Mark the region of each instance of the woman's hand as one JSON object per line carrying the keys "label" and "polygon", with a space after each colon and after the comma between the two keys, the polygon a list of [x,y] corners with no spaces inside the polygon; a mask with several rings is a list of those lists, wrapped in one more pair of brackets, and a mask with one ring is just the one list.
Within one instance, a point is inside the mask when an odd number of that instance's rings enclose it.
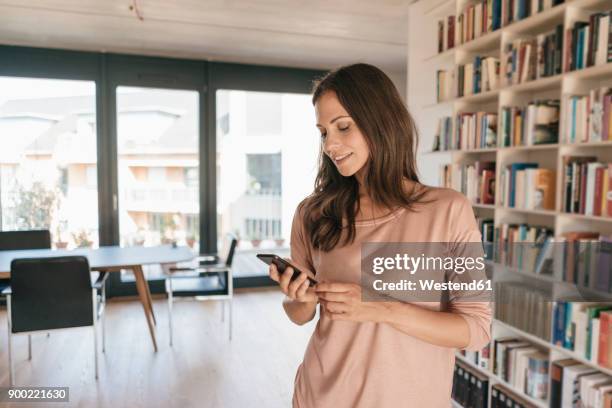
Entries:
{"label": "woman's hand", "polygon": [[362,289],[360,285],[349,283],[344,283],[330,282],[328,283],[319,283],[315,286],[315,290],[320,302],[332,320],[346,320],[359,322],[372,321],[377,322],[381,321],[384,314],[382,306],[379,302],[362,302]]}
{"label": "woman's hand", "polygon": [[281,275],[273,262],[269,267],[269,275],[271,279],[279,283],[282,292],[292,300],[299,302],[318,302],[318,297],[313,288],[311,287],[308,279],[306,273],[300,273],[298,277],[291,282],[291,278],[295,272],[293,268],[287,267]]}

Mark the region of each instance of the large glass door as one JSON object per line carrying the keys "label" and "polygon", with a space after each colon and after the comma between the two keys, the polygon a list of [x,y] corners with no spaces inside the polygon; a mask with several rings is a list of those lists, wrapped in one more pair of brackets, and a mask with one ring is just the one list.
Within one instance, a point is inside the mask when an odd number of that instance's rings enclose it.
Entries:
{"label": "large glass door", "polygon": [[49,229],[51,233],[53,247],[58,248],[94,247],[99,245],[97,168],[96,86],[95,81],[49,79],[0,76],[0,230],[16,230]]}
{"label": "large glass door", "polygon": [[221,242],[225,234],[230,232],[238,236],[239,242],[234,260],[234,275],[236,279],[249,279],[267,276],[267,267],[254,256],[258,252],[275,253],[284,257],[289,255],[289,241],[293,214],[299,202],[312,192],[316,175],[318,154],[320,143],[310,94],[232,90],[222,90],[216,91],[216,109],[217,241]]}
{"label": "large glass door", "polygon": [[[108,77],[106,90],[110,115],[111,188],[113,199],[113,243],[124,247],[168,245],[189,246],[197,255],[201,250],[201,208],[202,196],[200,186],[203,172],[200,147],[203,136],[206,66],[204,62],[112,55],[106,60]],[[111,295],[136,294],[133,273],[126,270],[119,274],[111,274]],[[163,272],[159,265],[142,267],[152,292],[164,292]]]}
{"label": "large glass door", "polygon": [[[164,244],[186,245],[197,251],[199,247],[199,97],[198,91],[120,86],[116,90],[118,192],[119,234],[121,246],[152,246]],[[159,266],[147,266],[144,271],[148,279],[162,279],[162,272]],[[124,272],[121,280],[134,280],[130,272]]]}

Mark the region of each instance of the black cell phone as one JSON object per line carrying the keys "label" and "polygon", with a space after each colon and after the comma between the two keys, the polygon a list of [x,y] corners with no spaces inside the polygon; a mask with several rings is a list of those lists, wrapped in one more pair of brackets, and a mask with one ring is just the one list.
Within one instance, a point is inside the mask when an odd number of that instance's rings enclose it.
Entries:
{"label": "black cell phone", "polygon": [[[291,267],[295,270],[290,280],[293,281],[298,277],[300,273],[306,273],[301,271],[294,265],[279,256],[275,254],[257,254],[256,256],[265,263],[269,265],[274,263],[281,274],[285,271],[286,267]],[[313,285],[317,284],[317,281],[309,276],[307,278],[312,286]]]}

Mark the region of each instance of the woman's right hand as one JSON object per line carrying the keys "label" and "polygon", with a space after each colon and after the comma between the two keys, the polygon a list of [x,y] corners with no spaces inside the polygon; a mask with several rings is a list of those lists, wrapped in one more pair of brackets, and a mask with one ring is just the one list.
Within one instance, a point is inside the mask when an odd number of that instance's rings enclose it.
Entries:
{"label": "woman's right hand", "polygon": [[298,277],[295,280],[291,281],[291,277],[295,272],[293,268],[287,267],[283,273],[279,273],[278,269],[273,262],[269,267],[269,275],[271,279],[279,283],[282,292],[292,300],[299,302],[318,302],[318,297],[313,287],[310,287],[310,282],[307,278],[306,273],[300,273]]}

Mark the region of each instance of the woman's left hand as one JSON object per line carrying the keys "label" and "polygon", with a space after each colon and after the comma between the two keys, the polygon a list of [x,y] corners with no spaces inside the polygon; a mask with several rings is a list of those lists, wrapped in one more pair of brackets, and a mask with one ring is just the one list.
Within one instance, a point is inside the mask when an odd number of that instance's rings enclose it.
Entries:
{"label": "woman's left hand", "polygon": [[372,321],[379,322],[384,314],[380,302],[362,302],[362,289],[360,285],[349,283],[327,282],[322,282],[315,285],[315,290],[321,303],[332,320],[344,320],[360,322]]}

